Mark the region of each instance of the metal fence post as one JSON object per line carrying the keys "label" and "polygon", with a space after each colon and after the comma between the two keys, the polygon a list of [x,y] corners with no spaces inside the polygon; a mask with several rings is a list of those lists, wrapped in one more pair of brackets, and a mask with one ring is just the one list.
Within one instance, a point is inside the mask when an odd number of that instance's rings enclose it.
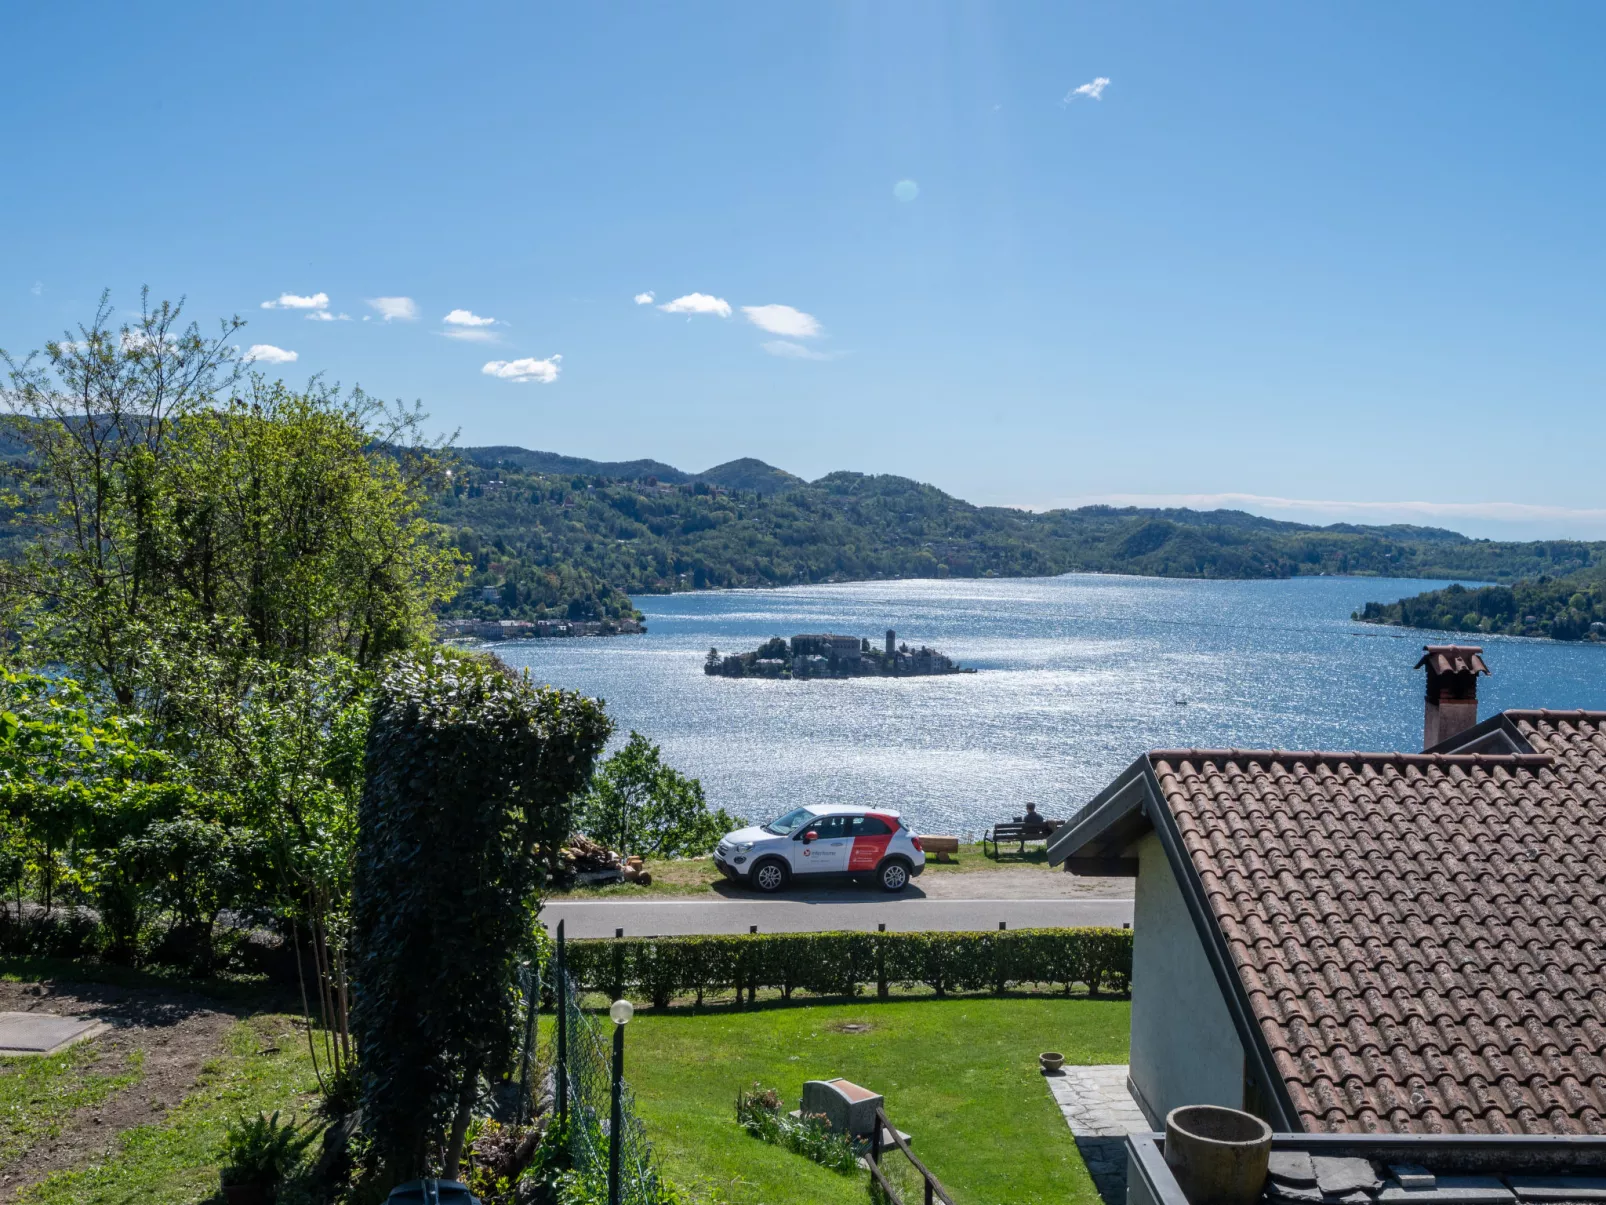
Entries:
{"label": "metal fence post", "polygon": [[624,1025],[616,1023],[614,1027],[609,1144],[608,1193],[609,1205],[620,1205],[620,1175],[621,1149],[624,1127],[622,1097],[624,1053]]}
{"label": "metal fence post", "polygon": [[557,1110],[560,1125],[568,1121],[568,1082],[567,1031],[568,977],[566,971],[564,920],[560,919],[557,927],[556,944],[557,981],[556,986],[557,1036]]}
{"label": "metal fence post", "polygon": [[612,998],[616,1000],[624,997],[624,948],[622,942],[625,931],[621,928],[617,928],[615,938],[615,944],[612,951],[613,985]]}
{"label": "metal fence post", "polygon": [[527,1123],[531,1118],[530,1082],[530,1072],[537,1032],[537,1013],[540,995],[540,973],[538,965],[527,965],[524,986],[529,994],[527,1002],[527,1013],[520,1073],[516,1121],[521,1124]]}

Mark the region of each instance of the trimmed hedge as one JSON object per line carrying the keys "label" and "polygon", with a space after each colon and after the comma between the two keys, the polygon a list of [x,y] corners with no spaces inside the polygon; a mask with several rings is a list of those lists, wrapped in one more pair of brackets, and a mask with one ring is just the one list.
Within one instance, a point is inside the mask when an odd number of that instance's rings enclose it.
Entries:
{"label": "trimmed hedge", "polygon": [[893,986],[927,986],[940,996],[952,991],[996,991],[1030,985],[1060,986],[1067,995],[1080,982],[1091,992],[1125,990],[1131,974],[1132,932],[1124,929],[1085,927],[976,932],[851,932],[591,939],[566,942],[567,968],[581,988],[613,995],[629,994],[663,1008],[675,997],[693,995],[700,1005],[707,994],[745,993],[750,1001],[757,988],[778,989],[785,999],[800,990],[822,995],[851,996],[872,985],[883,998]]}

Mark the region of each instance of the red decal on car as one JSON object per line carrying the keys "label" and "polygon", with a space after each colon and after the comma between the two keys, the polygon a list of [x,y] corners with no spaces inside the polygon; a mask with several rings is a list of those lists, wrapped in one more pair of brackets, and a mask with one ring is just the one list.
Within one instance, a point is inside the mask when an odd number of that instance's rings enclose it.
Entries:
{"label": "red decal on car", "polygon": [[874,870],[884,855],[892,838],[891,834],[856,837],[853,842],[848,865],[848,871],[863,871]]}

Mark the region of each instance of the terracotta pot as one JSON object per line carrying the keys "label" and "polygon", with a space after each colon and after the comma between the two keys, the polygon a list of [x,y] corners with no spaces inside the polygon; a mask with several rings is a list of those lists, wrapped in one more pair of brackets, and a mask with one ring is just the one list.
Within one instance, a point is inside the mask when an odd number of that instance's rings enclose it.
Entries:
{"label": "terracotta pot", "polygon": [[1058,1052],[1046,1052],[1039,1055],[1040,1069],[1046,1072],[1055,1072],[1061,1069],[1065,1060],[1063,1054]]}
{"label": "terracotta pot", "polygon": [[269,1186],[258,1183],[222,1185],[224,1197],[228,1205],[273,1205],[276,1194]]}
{"label": "terracotta pot", "polygon": [[1267,1175],[1272,1138],[1271,1127],[1254,1115],[1221,1106],[1197,1105],[1174,1109],[1166,1116],[1164,1157],[1190,1205],[1254,1205],[1261,1195]]}

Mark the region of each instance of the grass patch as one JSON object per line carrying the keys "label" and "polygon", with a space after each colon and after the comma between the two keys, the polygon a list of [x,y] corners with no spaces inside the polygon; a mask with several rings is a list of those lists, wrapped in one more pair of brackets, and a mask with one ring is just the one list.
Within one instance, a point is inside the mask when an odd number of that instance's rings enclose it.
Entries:
{"label": "grass patch", "polygon": [[143,1052],[131,1051],[125,1067],[118,1069],[105,1068],[101,1053],[86,1041],[53,1056],[0,1059],[0,1166],[6,1166],[38,1142],[58,1135],[67,1116],[77,1109],[101,1103],[117,1091],[138,1082],[142,1073]]}
{"label": "grass patch", "polygon": [[160,1123],[136,1127],[121,1133],[107,1151],[80,1168],[56,1173],[18,1198],[33,1205],[187,1205],[212,1200],[218,1193],[218,1152],[226,1119],[276,1108],[307,1115],[316,1103],[314,1078],[304,1035],[296,1028],[300,1018],[265,1013],[237,1023],[226,1036],[220,1056],[206,1065],[194,1091]]}
{"label": "grass patch", "polygon": [[[650,1139],[669,1179],[699,1200],[728,1205],[785,1205],[804,1200],[820,1205],[864,1205],[867,1175],[840,1176],[800,1156],[745,1136],[734,1121],[736,1094],[756,1082],[779,1088],[786,1108],[795,1108],[805,1079],[842,1076],[885,1094],[891,1120],[914,1137],[914,1150],[961,1202],[1098,1205],[1098,1196],[1036,1065],[1039,1052],[1060,1049],[1072,1064],[1127,1062],[1129,1005],[1126,1001],[1053,998],[959,998],[773,1007],[744,1013],[639,1013],[628,1032],[627,1071]],[[844,1032],[852,1024],[870,1024],[868,1031]]]}

